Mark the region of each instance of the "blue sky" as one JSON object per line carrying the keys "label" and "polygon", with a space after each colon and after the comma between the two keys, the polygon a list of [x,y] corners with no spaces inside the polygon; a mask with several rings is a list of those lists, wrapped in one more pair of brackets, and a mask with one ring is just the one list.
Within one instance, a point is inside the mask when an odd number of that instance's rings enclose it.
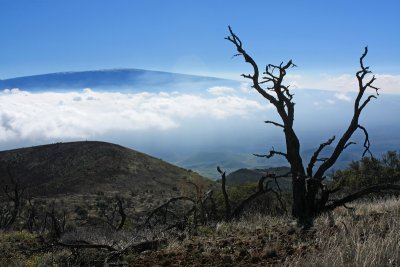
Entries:
{"label": "blue sky", "polygon": [[206,0],[198,1],[141,1],[119,0],[115,1],[93,0],[0,0],[0,30],[1,34],[0,65],[0,79],[51,72],[117,68],[137,68],[233,77],[248,69],[242,60],[232,59],[234,47],[223,39],[227,34],[227,25],[231,25],[236,33],[241,37],[247,49],[261,65],[268,63],[278,63],[292,58],[299,65],[297,72],[311,76],[317,72],[334,74],[353,73],[357,66],[357,60],[366,44],[370,49],[368,62],[376,73],[400,75],[400,15],[400,2],[396,1],[213,1]]}
{"label": "blue sky", "polygon": [[[331,1],[306,1],[168,0],[149,1],[119,0],[0,0],[0,79],[56,72],[124,68],[136,68],[240,79],[240,74],[249,72],[250,68],[241,58],[233,57],[236,51],[226,39],[229,24],[243,42],[246,50],[262,67],[269,63],[277,64],[292,59],[298,66],[287,75],[286,83],[293,89],[322,89],[330,92],[304,90],[296,94],[296,125],[302,135],[313,141],[304,148],[324,142],[337,130],[345,127],[353,107],[352,100],[357,86],[354,74],[359,68],[359,58],[365,46],[370,46],[366,62],[378,77],[376,85],[382,88],[382,100],[371,101],[371,112],[365,115],[371,127],[371,139],[387,141],[391,147],[398,147],[398,137],[393,138],[382,133],[396,135],[397,131],[386,131],[388,127],[394,128],[399,108],[397,97],[384,94],[400,94],[400,1],[341,0]],[[169,153],[175,153],[178,145],[190,151],[213,149],[244,148],[248,154],[258,153],[272,145],[282,145],[281,132],[274,132],[274,127],[265,127],[263,120],[276,120],[276,112],[241,79],[236,86],[221,84],[191,92],[186,87],[180,91],[166,90],[162,83],[158,92],[144,92],[98,91],[87,88],[73,88],[66,92],[54,90],[36,93],[23,88],[10,88],[0,92],[0,150],[24,146],[71,140],[100,140],[114,142],[160,156],[162,148]],[[323,127],[315,128],[315,121],[320,121]]]}

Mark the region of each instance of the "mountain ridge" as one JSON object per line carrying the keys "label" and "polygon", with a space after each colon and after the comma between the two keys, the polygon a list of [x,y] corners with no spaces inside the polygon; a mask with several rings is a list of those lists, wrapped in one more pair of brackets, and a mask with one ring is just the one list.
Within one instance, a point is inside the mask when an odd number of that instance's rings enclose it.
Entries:
{"label": "mountain ridge", "polygon": [[78,142],[58,143],[31,147],[0,151],[0,175],[3,179],[8,176],[7,168],[9,168],[14,179],[19,181],[29,188],[30,194],[34,195],[47,196],[63,194],[95,194],[99,192],[125,192],[151,190],[157,193],[175,191],[179,194],[179,189],[187,179],[208,183],[209,180],[195,173],[176,166],[151,156],[122,146],[100,141],[80,141]]}
{"label": "mountain ridge", "polygon": [[213,84],[221,82],[226,83],[235,83],[239,82],[222,78],[188,74],[131,68],[118,68],[116,69],[109,69],[78,71],[71,71],[40,74],[4,79],[0,80],[0,89],[4,89],[21,88],[29,90],[63,89],[84,88],[102,88],[106,89],[112,87],[144,87],[148,88],[181,84],[200,83]]}

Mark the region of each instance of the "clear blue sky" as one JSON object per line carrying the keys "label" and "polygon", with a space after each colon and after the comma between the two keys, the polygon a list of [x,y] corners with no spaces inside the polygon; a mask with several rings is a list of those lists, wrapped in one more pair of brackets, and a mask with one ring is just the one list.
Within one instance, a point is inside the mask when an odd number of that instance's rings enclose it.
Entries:
{"label": "clear blue sky", "polygon": [[374,70],[381,73],[400,74],[400,1],[357,1],[266,1],[234,1],[202,0],[197,1],[181,0],[138,1],[132,0],[0,0],[0,79],[42,73],[114,68],[139,68],[189,73],[207,74],[217,76],[248,71],[242,60],[232,59],[234,48],[224,38],[227,34],[227,25],[231,25],[244,43],[247,51],[253,55],[260,64],[276,63],[293,58],[302,71],[350,72],[357,67],[357,60],[366,44],[371,50],[368,59]]}

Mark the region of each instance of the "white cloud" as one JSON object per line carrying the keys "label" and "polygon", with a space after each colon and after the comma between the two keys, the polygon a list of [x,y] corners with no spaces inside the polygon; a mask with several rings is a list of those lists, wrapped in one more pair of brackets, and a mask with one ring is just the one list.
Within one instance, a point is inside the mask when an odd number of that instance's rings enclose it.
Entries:
{"label": "white cloud", "polygon": [[252,88],[250,83],[246,82],[242,82],[240,85],[240,88],[239,88],[241,92],[245,93],[249,93],[253,91],[254,89]]}
{"label": "white cloud", "polygon": [[[342,74],[336,75],[324,73],[317,74],[315,73],[306,73],[301,75],[287,75],[286,84],[291,85],[291,88],[296,89],[317,89],[341,92],[343,93],[350,92],[358,92],[358,82],[355,74]],[[380,93],[400,94],[400,75],[384,74],[375,74],[376,80],[374,83],[374,85],[381,89]],[[364,78],[365,83],[369,81],[373,77],[369,75]],[[373,89],[369,89],[371,93],[374,93]]]}
{"label": "white cloud", "polygon": [[336,98],[343,101],[349,102],[353,99],[351,97],[344,93],[336,93],[334,94],[335,98]]}
{"label": "white cloud", "polygon": [[[342,92],[358,92],[358,81],[355,75],[345,74],[340,75],[336,76],[326,75],[322,75],[327,79],[322,79],[321,83],[325,81],[325,86],[321,88],[324,89],[336,90]],[[376,79],[373,85],[381,89],[379,93],[396,93],[394,94],[400,93],[400,75],[376,74]],[[372,75],[367,75],[364,80],[365,85],[372,77]],[[374,93],[374,89],[369,89],[370,93]]]}
{"label": "white cloud", "polygon": [[322,105],[321,104],[319,101],[315,101],[314,100],[313,105],[318,106]]}
{"label": "white cloud", "polygon": [[314,105],[321,108],[326,106],[327,104],[332,105],[333,105],[337,102],[335,100],[329,99],[325,99],[327,100],[319,101],[314,101],[313,104]]}
{"label": "white cloud", "polygon": [[251,114],[268,108],[257,101],[233,95],[224,96],[220,95],[213,98],[187,94],[150,93],[146,92],[140,93],[97,92],[87,89],[80,92],[53,92],[31,93],[15,89],[0,92],[0,143],[12,140],[25,140],[67,138],[89,138],[94,135],[109,133],[115,131],[166,130],[179,127],[185,120],[194,119],[219,120],[234,117],[246,117]]}
{"label": "white cloud", "polygon": [[17,88],[12,88],[14,89],[6,89],[2,92],[5,94],[17,94],[22,92],[21,90]]}
{"label": "white cloud", "polygon": [[390,93],[400,93],[400,75],[381,74],[377,74],[376,77],[377,79],[375,83],[377,87],[381,88],[381,93],[389,92]]}
{"label": "white cloud", "polygon": [[235,89],[231,88],[232,87],[220,86],[215,86],[213,87],[212,87],[207,90],[210,94],[215,95],[223,95],[235,93]]}

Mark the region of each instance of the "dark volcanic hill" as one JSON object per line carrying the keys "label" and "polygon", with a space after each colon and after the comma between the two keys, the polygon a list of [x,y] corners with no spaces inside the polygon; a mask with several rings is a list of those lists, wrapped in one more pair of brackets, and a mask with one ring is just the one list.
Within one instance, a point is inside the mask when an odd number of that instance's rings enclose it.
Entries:
{"label": "dark volcanic hill", "polygon": [[0,152],[0,161],[3,165],[0,174],[2,178],[7,177],[5,162],[13,162],[9,165],[12,176],[28,186],[31,194],[39,196],[51,196],[61,194],[94,194],[98,192],[133,192],[150,191],[154,194],[162,192],[178,192],[185,179],[196,181],[209,182],[196,173],[191,172],[150,156],[118,145],[102,142],[85,142],[59,143],[5,151]]}

